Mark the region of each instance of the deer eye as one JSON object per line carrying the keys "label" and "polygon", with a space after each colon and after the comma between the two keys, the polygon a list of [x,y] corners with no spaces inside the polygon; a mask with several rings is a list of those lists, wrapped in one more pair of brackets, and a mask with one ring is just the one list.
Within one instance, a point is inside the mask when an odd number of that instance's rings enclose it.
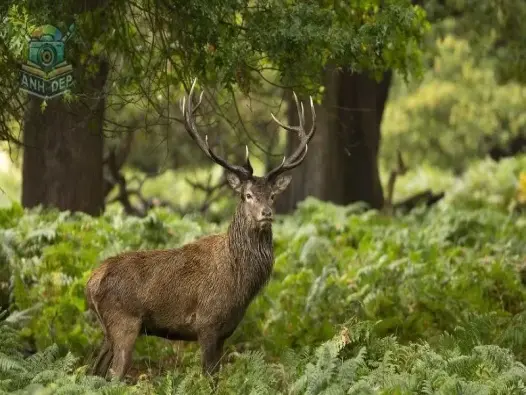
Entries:
{"label": "deer eye", "polygon": [[275,194],[271,194],[270,196],[270,200],[274,200],[275,196]]}
{"label": "deer eye", "polygon": [[247,200],[248,200],[252,199],[252,195],[249,193],[247,193],[246,196],[245,196]]}

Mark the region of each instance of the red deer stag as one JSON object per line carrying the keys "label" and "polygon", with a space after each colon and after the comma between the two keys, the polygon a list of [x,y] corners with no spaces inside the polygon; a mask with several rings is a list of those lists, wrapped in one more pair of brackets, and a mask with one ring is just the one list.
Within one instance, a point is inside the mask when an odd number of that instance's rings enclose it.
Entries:
{"label": "red deer stag", "polygon": [[131,364],[134,345],[138,335],[151,335],[172,340],[198,341],[200,347],[203,373],[213,375],[218,371],[224,341],[230,337],[242,319],[249,304],[268,281],[272,271],[274,260],[272,238],[273,204],[276,195],[284,191],[291,180],[291,176],[281,174],[301,164],[307,153],[307,145],[314,135],[316,127],[314,109],[311,97],[312,127],[306,134],[304,110],[294,93],[299,117],[299,127],[285,126],[271,114],[275,122],[288,131],[297,133],[300,143],[297,149],[264,177],[254,176],[247,147],[245,164],[241,166],[229,164],[210,149],[207,136],[203,139],[198,133],[194,118],[203,96],[203,91],[196,106],[192,106],[195,79],[187,98],[182,98],[181,107],[187,132],[209,158],[227,170],[227,180],[230,186],[241,198],[226,234],[209,235],[181,247],[173,249],[127,252],[108,258],[92,273],[85,290],[88,307],[93,311],[104,331],[104,341],[93,367],[93,373],[105,377],[111,364],[110,375],[123,379]]}

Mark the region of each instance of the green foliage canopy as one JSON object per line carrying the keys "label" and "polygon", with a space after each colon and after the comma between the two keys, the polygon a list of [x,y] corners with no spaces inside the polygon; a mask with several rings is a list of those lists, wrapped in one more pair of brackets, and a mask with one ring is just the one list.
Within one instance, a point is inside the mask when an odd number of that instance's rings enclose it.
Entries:
{"label": "green foliage canopy", "polygon": [[[232,0],[152,2],[143,0],[136,2],[123,0],[104,3],[103,7],[92,13],[82,13],[81,3],[71,0],[63,3],[44,1],[22,1],[10,6],[6,15],[1,15],[0,39],[4,56],[0,57],[1,79],[6,86],[15,87],[18,63],[24,60],[26,48],[26,33],[42,23],[53,23],[63,30],[71,21],[76,23],[76,33],[68,47],[69,58],[88,73],[95,72],[98,66],[97,59],[101,55],[112,63],[111,82],[112,104],[142,103],[159,114],[164,114],[162,104],[175,99],[195,76],[205,85],[230,90],[235,86],[247,95],[264,80],[270,79],[314,93],[319,92],[323,67],[328,63],[378,73],[390,67],[405,73],[420,70],[420,53],[419,44],[427,27],[423,10],[406,0],[344,2],[259,0],[255,1]],[[22,108],[13,108],[12,90],[1,89],[0,107],[11,122],[21,119]],[[9,130],[5,119],[2,138],[7,139]]]}

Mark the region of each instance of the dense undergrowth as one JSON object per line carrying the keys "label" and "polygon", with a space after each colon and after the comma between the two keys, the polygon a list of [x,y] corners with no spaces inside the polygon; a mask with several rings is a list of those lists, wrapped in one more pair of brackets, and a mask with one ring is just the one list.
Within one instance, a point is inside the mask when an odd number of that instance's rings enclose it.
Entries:
{"label": "dense undergrowth", "polygon": [[[510,212],[503,206],[443,202],[427,212],[419,209],[404,217],[389,217],[354,206],[340,207],[308,199],[290,216],[283,217],[275,227],[276,260],[272,281],[253,303],[241,325],[228,342],[216,394],[407,394],[411,393],[526,394],[526,289],[521,280],[522,267],[526,264],[526,218],[521,210]],[[210,382],[200,375],[198,347],[194,344],[173,343],[153,338],[140,338],[134,357],[133,384],[110,383],[85,374],[102,337],[93,317],[85,312],[84,285],[91,271],[101,259],[125,250],[176,247],[207,233],[225,230],[226,224],[212,225],[197,217],[183,217],[158,209],[143,219],[127,217],[118,212],[108,212],[99,218],[63,212],[33,210],[24,212],[18,205],[0,211],[0,274],[0,288],[8,291],[9,314],[0,319],[0,393],[67,394],[71,393],[210,394]]]}

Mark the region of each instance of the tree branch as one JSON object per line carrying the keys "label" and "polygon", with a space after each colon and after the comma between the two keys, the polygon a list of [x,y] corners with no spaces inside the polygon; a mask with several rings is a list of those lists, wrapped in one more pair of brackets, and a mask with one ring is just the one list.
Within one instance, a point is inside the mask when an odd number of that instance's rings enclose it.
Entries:
{"label": "tree branch", "polygon": [[210,206],[213,201],[217,199],[217,192],[227,185],[227,182],[224,171],[218,183],[214,185],[212,183],[212,173],[210,173],[206,183],[193,182],[186,177],[186,182],[194,188],[205,192],[205,197],[203,203],[200,205],[199,210],[202,213],[206,212]]}

